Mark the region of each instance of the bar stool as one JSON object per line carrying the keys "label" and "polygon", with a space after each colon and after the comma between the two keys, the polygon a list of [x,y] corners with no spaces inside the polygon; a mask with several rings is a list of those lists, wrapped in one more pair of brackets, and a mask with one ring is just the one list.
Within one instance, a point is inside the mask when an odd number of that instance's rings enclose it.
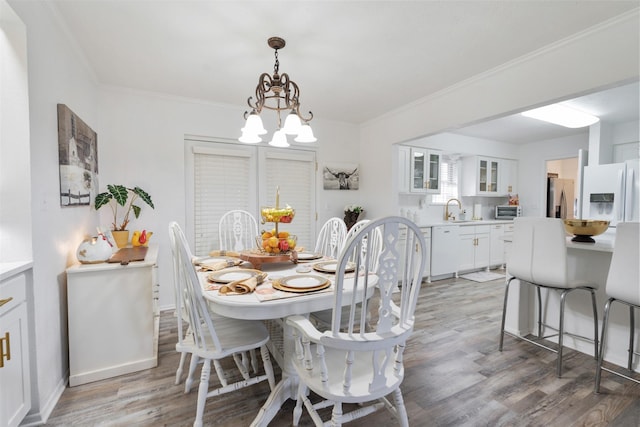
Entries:
{"label": "bar stool", "polygon": [[[511,276],[506,285],[501,326],[499,349],[502,352],[505,333],[551,351],[557,353],[556,370],[557,377],[561,377],[562,368],[563,340],[565,334],[594,342],[594,359],[598,357],[598,327],[596,301],[595,295],[596,285],[591,284],[574,278],[568,268],[567,261],[566,234],[562,220],[554,218],[539,218],[519,217],[514,220],[514,232],[511,252],[508,265],[508,275]],[[505,329],[505,324],[509,287],[514,279],[518,279],[522,283],[528,283],[536,287],[538,320],[537,329],[537,339],[542,340],[556,335],[543,336],[542,331],[543,327],[558,331],[558,346],[557,350],[538,341],[509,333]],[[590,292],[593,306],[594,331],[593,340],[564,331],[564,309],[567,295],[574,290],[582,290]],[[541,292],[542,288],[560,293],[560,308],[558,328],[550,326],[542,321],[542,303]]]}
{"label": "bar stool", "polygon": [[619,223],[616,228],[616,235],[615,246],[606,284],[606,293],[609,298],[604,307],[604,316],[601,339],[601,345],[598,359],[594,392],[599,393],[602,369],[606,371],[621,377],[640,384],[640,381],[610,369],[603,367],[607,328],[611,306],[613,302],[618,302],[629,306],[630,331],[627,369],[632,372],[633,356],[639,354],[634,352],[634,341],[635,327],[634,308],[640,308],[640,274],[638,264],[639,257],[640,223]]}

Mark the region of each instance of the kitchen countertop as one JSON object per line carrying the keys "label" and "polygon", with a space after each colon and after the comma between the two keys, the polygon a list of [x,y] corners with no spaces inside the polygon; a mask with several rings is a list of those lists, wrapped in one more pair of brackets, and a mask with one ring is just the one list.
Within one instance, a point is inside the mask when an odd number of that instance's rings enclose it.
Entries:
{"label": "kitchen countertop", "polygon": [[513,220],[473,220],[451,221],[445,221],[437,221],[420,223],[416,224],[420,227],[446,226],[462,226],[483,225],[502,224],[506,224],[513,223]]}
{"label": "kitchen countertop", "polygon": [[12,262],[0,262],[0,281],[13,276],[31,268],[34,262],[31,261],[16,261]]}

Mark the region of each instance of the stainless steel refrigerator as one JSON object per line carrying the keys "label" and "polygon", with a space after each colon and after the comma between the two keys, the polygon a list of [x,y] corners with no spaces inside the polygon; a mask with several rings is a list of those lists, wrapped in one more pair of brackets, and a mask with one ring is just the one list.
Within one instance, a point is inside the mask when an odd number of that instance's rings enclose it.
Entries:
{"label": "stainless steel refrigerator", "polygon": [[575,210],[574,179],[565,179],[549,177],[547,184],[547,217],[567,219],[571,219],[575,217]]}

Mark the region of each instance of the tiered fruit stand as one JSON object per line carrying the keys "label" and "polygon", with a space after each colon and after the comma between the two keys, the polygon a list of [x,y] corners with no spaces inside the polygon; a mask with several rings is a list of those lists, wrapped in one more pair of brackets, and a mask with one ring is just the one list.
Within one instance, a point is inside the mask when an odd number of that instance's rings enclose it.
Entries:
{"label": "tiered fruit stand", "polygon": [[257,250],[243,251],[239,257],[253,264],[254,268],[260,269],[262,264],[278,262],[297,261],[296,253],[295,249],[296,245],[296,236],[287,234],[280,238],[279,223],[291,223],[295,215],[295,210],[289,206],[282,208],[279,205],[279,188],[276,189],[276,200],[275,207],[261,207],[261,213],[262,223],[274,223],[274,228],[270,231],[263,231],[260,236],[256,236]]}

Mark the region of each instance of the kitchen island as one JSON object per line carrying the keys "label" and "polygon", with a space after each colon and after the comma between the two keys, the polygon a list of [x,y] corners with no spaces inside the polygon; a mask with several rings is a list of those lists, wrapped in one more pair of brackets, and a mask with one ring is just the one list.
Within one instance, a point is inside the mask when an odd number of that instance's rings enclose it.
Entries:
{"label": "kitchen island", "polygon": [[[579,243],[571,241],[571,237],[567,237],[567,261],[571,270],[576,271],[576,278],[588,281],[597,287],[596,296],[598,315],[599,333],[601,335],[604,305],[608,298],[605,291],[607,277],[615,244],[615,230],[609,230],[602,235],[595,237],[596,243]],[[537,323],[537,314],[534,287],[529,285],[521,286],[516,279],[510,289],[505,328],[510,333],[522,336],[532,334]],[[626,368],[629,331],[629,311],[627,307],[617,304],[611,308],[607,344],[604,360]],[[592,312],[590,296],[585,292],[575,292],[568,295],[565,306],[565,330],[571,333],[591,338],[593,334]],[[545,323],[556,327],[559,322],[559,292],[543,290],[542,303],[546,308],[543,312]],[[589,355],[593,355],[593,344],[566,334],[563,342],[565,346]],[[635,372],[640,372],[640,364],[637,360],[633,366]],[[640,330],[640,316],[636,316],[636,331]],[[554,331],[547,329],[544,335],[551,335]],[[557,336],[548,339],[557,344]],[[630,282],[628,286],[638,286]],[[635,351],[638,351],[638,338]]]}

